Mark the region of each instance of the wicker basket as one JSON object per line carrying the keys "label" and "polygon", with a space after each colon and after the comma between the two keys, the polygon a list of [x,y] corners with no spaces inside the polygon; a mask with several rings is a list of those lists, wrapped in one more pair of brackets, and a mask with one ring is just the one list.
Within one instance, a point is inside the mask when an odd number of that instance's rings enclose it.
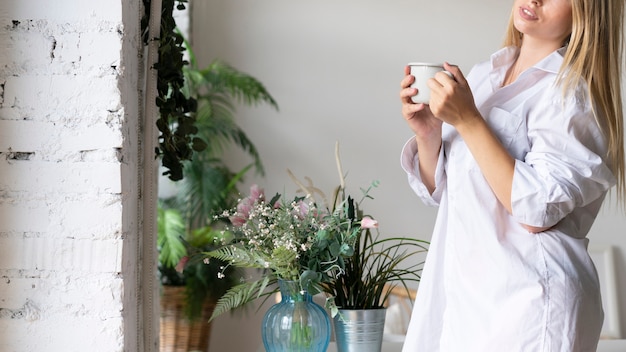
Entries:
{"label": "wicker basket", "polygon": [[207,352],[210,338],[211,325],[208,321],[216,305],[212,302],[206,302],[203,307],[203,311],[201,317],[195,320],[191,321],[186,317],[184,310],[184,303],[186,298],[184,286],[170,286],[164,285],[162,288],[160,319],[160,352],[189,352],[196,351]]}

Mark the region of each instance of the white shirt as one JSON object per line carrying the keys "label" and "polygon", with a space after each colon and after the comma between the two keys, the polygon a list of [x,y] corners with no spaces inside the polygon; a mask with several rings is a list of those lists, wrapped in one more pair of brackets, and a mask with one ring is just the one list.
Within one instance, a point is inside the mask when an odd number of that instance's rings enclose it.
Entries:
{"label": "white shirt", "polygon": [[[512,216],[499,202],[464,142],[453,127],[444,123],[442,134],[443,141],[435,176],[436,188],[431,196],[419,176],[417,149],[414,139],[409,140],[402,151],[401,163],[408,176],[409,185],[425,203],[439,208],[433,234],[403,352],[513,352],[520,351],[595,352],[603,319],[597,274],[587,251],[587,234],[597,214],[608,189],[615,184],[615,179],[605,162],[606,140],[595,122],[585,84],[581,83],[574,94],[564,95],[561,87],[555,85],[557,73],[563,61],[562,50],[554,52],[536,65],[522,73],[513,84],[502,87],[505,74],[517,55],[517,48],[505,48],[492,55],[491,60],[475,66],[467,77],[480,112],[504,146],[516,160],[512,191]],[[540,227],[555,226],[543,233],[530,234],[519,223]]]}

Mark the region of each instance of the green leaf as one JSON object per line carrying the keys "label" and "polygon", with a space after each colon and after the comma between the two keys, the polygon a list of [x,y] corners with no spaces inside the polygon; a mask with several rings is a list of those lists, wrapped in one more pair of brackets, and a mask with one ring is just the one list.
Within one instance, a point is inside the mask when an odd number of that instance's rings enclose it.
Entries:
{"label": "green leaf", "polygon": [[175,267],[182,258],[188,254],[183,240],[185,233],[185,226],[181,214],[175,209],[164,209],[158,206],[157,223],[158,233],[157,238],[159,253],[159,261],[168,267]]}
{"label": "green leaf", "polygon": [[221,297],[217,301],[216,306],[209,321],[211,321],[217,317],[224,313],[243,306],[265,294],[270,294],[277,291],[277,289],[270,292],[266,292],[268,286],[276,283],[276,279],[272,279],[268,276],[263,277],[265,278],[259,280],[248,282],[234,286],[230,289]]}

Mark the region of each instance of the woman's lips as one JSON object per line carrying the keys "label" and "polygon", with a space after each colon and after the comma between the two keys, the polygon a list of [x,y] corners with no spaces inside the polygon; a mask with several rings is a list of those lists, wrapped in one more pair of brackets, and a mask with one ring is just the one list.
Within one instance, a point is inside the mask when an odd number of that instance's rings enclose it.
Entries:
{"label": "woman's lips", "polygon": [[535,12],[529,8],[527,7],[520,7],[520,8],[519,12],[521,17],[525,19],[530,21],[535,20],[537,20],[537,17]]}

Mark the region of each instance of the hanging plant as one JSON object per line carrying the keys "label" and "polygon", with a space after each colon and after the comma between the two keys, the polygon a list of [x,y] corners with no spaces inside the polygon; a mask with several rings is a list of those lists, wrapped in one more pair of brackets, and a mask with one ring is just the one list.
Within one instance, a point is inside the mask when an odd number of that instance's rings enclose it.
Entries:
{"label": "hanging plant", "polygon": [[[173,15],[174,7],[178,10],[185,10],[188,0],[162,0],[162,8],[159,38],[149,38],[150,0],[143,0],[145,12],[142,21],[143,41],[147,45],[150,40],[158,40],[158,63],[153,66],[157,71],[157,93],[156,104],[159,110],[159,116],[156,123],[159,131],[159,144],[156,150],[156,155],[161,157],[163,166],[167,169],[163,174],[175,181],[183,179],[183,174],[189,172],[192,159],[202,164],[202,169],[212,168],[206,164],[221,167],[223,148],[232,142],[250,155],[254,160],[254,166],[258,173],[263,174],[263,169],[258,152],[252,142],[235,122],[235,101],[249,106],[259,103],[266,103],[278,110],[277,103],[261,83],[255,78],[219,60],[215,60],[204,68],[199,69],[193,50],[178,29]],[[186,53],[190,62],[184,59]]]}
{"label": "hanging plant", "polygon": [[185,78],[183,72],[183,67],[189,64],[184,58],[185,49],[183,36],[178,32],[173,14],[175,3],[177,10],[184,10],[187,0],[162,0],[162,7],[160,33],[159,38],[149,38],[148,27],[150,15],[150,0],[143,0],[145,12],[141,22],[144,42],[146,46],[151,39],[159,41],[158,52],[158,61],[153,68],[157,70],[157,93],[156,104],[160,113],[156,123],[159,131],[159,138],[156,153],[162,160],[162,164],[166,169],[165,173],[172,181],[177,181],[183,178],[183,161],[191,160],[193,153],[204,150],[207,145],[202,139],[194,136],[197,132],[195,113],[197,109],[197,102],[195,98],[184,94]]}

